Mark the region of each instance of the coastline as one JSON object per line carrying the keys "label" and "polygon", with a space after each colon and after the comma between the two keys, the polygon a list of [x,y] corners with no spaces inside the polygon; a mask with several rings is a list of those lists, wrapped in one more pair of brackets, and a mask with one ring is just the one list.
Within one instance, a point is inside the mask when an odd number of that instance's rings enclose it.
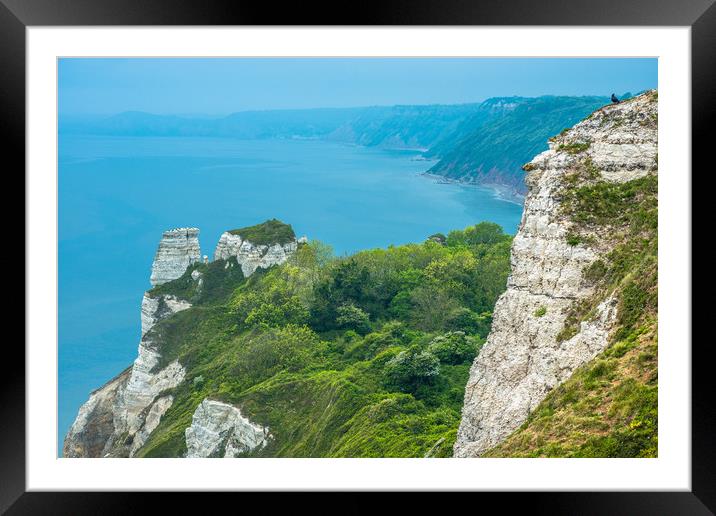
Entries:
{"label": "coastline", "polygon": [[525,196],[504,185],[493,183],[481,183],[450,178],[441,175],[435,174],[426,171],[417,174],[434,180],[438,184],[454,184],[464,186],[468,186],[484,188],[492,190],[495,198],[521,206],[524,204]]}

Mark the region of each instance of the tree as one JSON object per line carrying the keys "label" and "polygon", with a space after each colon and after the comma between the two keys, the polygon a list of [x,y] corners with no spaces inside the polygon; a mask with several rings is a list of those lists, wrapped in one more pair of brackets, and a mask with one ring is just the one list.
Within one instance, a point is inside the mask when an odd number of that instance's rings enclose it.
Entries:
{"label": "tree", "polygon": [[399,352],[396,356],[386,363],[385,372],[387,383],[402,390],[413,392],[423,384],[432,383],[439,374],[440,370],[440,362],[438,358],[428,351],[422,350],[419,347],[415,346],[407,350]]}
{"label": "tree", "polygon": [[350,303],[346,303],[337,308],[337,314],[336,323],[339,328],[354,330],[358,333],[364,335],[370,332],[371,329],[369,315],[363,310]]}
{"label": "tree", "polygon": [[428,351],[438,358],[441,363],[454,365],[470,361],[474,358],[481,343],[478,338],[468,336],[461,330],[456,332],[449,332],[443,335],[435,337],[428,346]]}
{"label": "tree", "polygon": [[446,329],[453,331],[461,331],[470,334],[477,334],[485,338],[489,332],[492,321],[492,316],[490,312],[484,312],[479,314],[465,307],[461,307],[449,313],[446,319],[445,324]]}
{"label": "tree", "polygon": [[469,227],[464,230],[455,230],[450,232],[447,238],[447,246],[472,246],[482,244],[493,244],[511,238],[503,232],[502,227],[497,224],[490,222],[483,222]]}

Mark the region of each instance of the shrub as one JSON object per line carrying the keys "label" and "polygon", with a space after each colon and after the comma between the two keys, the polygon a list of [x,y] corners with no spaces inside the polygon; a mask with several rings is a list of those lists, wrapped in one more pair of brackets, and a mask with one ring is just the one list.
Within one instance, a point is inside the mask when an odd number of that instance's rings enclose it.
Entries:
{"label": "shrub", "polygon": [[440,336],[435,337],[428,346],[428,351],[439,359],[440,363],[454,365],[471,361],[477,353],[478,347],[481,343],[479,339],[472,337],[466,336],[464,332],[458,331],[456,332],[450,332]]}
{"label": "shrub", "polygon": [[249,326],[263,326],[276,327],[288,324],[304,324],[308,318],[308,312],[299,299],[295,295],[285,299],[279,304],[275,304],[268,302],[263,302],[250,310],[244,322]]}
{"label": "shrub", "polygon": [[363,335],[370,332],[371,328],[370,324],[369,315],[363,310],[350,303],[341,305],[337,309],[337,314],[336,323],[339,328],[346,329],[351,329]]}
{"label": "shrub", "polygon": [[454,310],[449,313],[445,323],[446,329],[453,331],[461,331],[470,334],[477,334],[485,338],[489,332],[492,321],[492,316],[491,312],[484,312],[479,314],[465,307],[461,307]]}
{"label": "shrub", "polygon": [[572,247],[576,246],[581,243],[582,239],[581,239],[580,235],[579,235],[575,233],[568,233],[566,237],[567,244]]}
{"label": "shrub", "polygon": [[535,310],[534,315],[536,317],[540,317],[544,316],[547,312],[547,308],[543,305],[541,306]]}
{"label": "shrub", "polygon": [[235,375],[244,380],[260,381],[273,375],[282,370],[297,371],[307,364],[311,353],[318,347],[319,339],[313,331],[304,326],[289,325],[281,328],[264,331],[244,340],[238,359],[233,371]]}
{"label": "shrub", "polygon": [[480,244],[493,244],[510,238],[503,231],[501,226],[495,223],[489,222],[482,222],[462,230],[456,230],[452,231],[448,234],[447,241],[448,246],[455,246],[464,245],[468,246]]}
{"label": "shrub", "polygon": [[562,144],[558,146],[557,151],[562,151],[572,155],[578,154],[585,151],[590,147],[590,143],[578,143],[574,143],[566,144]]}
{"label": "shrub", "polygon": [[428,351],[421,350],[416,345],[408,350],[402,351],[387,363],[384,370],[388,385],[393,386],[406,391],[412,392],[419,388],[421,384],[432,383],[439,374],[440,370],[440,362],[438,358]]}
{"label": "shrub", "polygon": [[432,241],[437,243],[441,245],[445,245],[447,240],[447,238],[444,234],[440,233],[436,233],[428,237],[428,241]]}

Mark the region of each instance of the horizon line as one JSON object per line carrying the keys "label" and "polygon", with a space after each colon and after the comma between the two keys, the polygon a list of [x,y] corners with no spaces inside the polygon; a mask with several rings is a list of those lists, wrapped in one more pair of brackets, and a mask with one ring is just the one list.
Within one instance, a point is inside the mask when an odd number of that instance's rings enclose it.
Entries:
{"label": "horizon line", "polygon": [[[200,117],[217,118],[228,117],[236,114],[247,113],[256,113],[288,111],[335,110],[382,108],[391,107],[464,106],[482,104],[493,99],[506,99],[511,98],[534,99],[546,97],[570,97],[574,98],[597,97],[609,98],[610,93],[601,95],[595,94],[573,95],[546,94],[534,96],[516,95],[493,96],[480,100],[466,102],[444,103],[384,104],[338,106],[288,107],[249,109],[219,113],[158,113],[134,109],[129,109],[111,113],[84,113],[58,112],[58,117],[65,116],[90,117],[111,117],[130,113],[134,113],[158,116],[173,116],[181,118]],[[627,91],[617,95],[621,96],[628,94],[635,95],[657,88],[650,88],[634,93]]]}

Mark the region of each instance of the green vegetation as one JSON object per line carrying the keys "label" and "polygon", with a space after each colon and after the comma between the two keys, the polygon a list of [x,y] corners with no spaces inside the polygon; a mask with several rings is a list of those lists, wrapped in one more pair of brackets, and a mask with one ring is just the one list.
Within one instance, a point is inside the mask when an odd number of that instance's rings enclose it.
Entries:
{"label": "green vegetation", "polygon": [[[472,181],[506,185],[521,193],[525,193],[524,174],[519,170],[535,156],[548,148],[547,140],[561,131],[564,137],[564,128],[571,127],[595,110],[609,103],[608,97],[578,97],[544,96],[536,98],[523,98],[519,97],[491,99],[483,103],[480,111],[462,123],[445,143],[438,141],[427,154],[437,156],[442,159],[429,170],[433,173],[456,179],[468,178]],[[528,171],[532,169],[531,165],[522,169]]]}
{"label": "green vegetation", "polygon": [[451,231],[442,244],[434,241],[360,252],[348,257],[332,258],[329,248],[315,241],[301,246],[288,263],[233,281],[229,292],[208,279],[211,272],[233,276],[235,268],[222,261],[194,266],[206,281],[202,289],[192,288],[190,272],[154,292],[192,295],[198,304],[157,324],[151,333],[162,355],[160,367],[177,358],[187,370],[185,381],[173,391],[175,401],[138,455],[149,457],[181,456],[185,451],[184,433],[198,404],[207,397],[235,404],[255,422],[269,427],[274,438],[266,448],[252,452],[258,456],[338,457],[394,457],[451,456],[470,366],[489,331],[494,302],[506,287],[511,239],[496,224],[482,223],[460,231]]}
{"label": "green vegetation", "polygon": [[568,233],[566,237],[567,244],[573,247],[576,246],[582,242],[582,238],[579,234],[573,233]]}
{"label": "green vegetation", "polygon": [[[190,266],[181,277],[173,281],[156,286],[149,291],[150,297],[157,297],[165,295],[171,295],[189,301],[193,304],[202,304],[226,298],[245,278],[235,258],[231,257],[228,261],[215,261],[207,264],[197,263]],[[197,270],[201,275],[201,282],[193,279],[192,275]]]}
{"label": "green vegetation", "polygon": [[242,239],[247,240],[256,245],[266,245],[275,243],[284,244],[288,243],[295,239],[295,234],[291,225],[282,222],[276,219],[272,219],[256,225],[229,231],[232,235],[239,235]]}
{"label": "green vegetation", "polygon": [[604,299],[607,293],[617,291],[619,300],[619,338],[623,337],[634,328],[643,313],[656,312],[657,298],[657,259],[658,237],[657,226],[658,216],[657,193],[658,181],[656,175],[650,174],[641,178],[624,183],[599,182],[568,190],[563,194],[562,208],[574,223],[575,230],[572,237],[580,242],[590,239],[594,232],[614,240],[615,246],[605,259],[595,262],[585,272],[585,278],[597,286],[594,296],[587,302],[578,306],[569,314],[567,324],[558,339],[565,340],[577,333],[579,323],[593,313],[599,299]]}
{"label": "green vegetation", "polygon": [[585,151],[590,147],[590,143],[584,143],[574,142],[576,143],[565,144],[561,144],[557,147],[557,151],[561,151],[566,152],[569,154],[574,155],[581,153]]}
{"label": "green vegetation", "polygon": [[539,308],[535,310],[534,315],[536,317],[540,317],[544,316],[547,312],[547,308],[544,306],[540,306]]}

